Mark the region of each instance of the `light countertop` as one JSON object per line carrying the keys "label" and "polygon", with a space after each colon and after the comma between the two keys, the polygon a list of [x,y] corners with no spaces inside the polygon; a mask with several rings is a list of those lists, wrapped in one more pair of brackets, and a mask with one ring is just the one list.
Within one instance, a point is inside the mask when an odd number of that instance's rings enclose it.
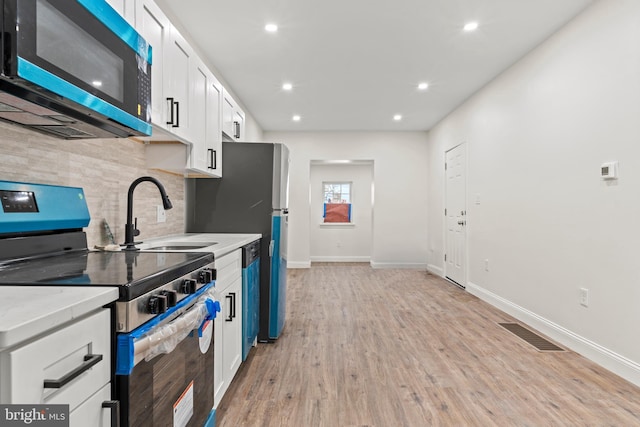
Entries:
{"label": "light countertop", "polygon": [[114,287],[85,287],[63,286],[0,286],[0,350],[17,344],[25,340],[43,333],[65,323],[82,316],[118,299],[118,289]]}
{"label": "light countertop", "polygon": [[181,251],[194,252],[212,252],[215,258],[219,258],[243,246],[261,238],[261,234],[212,233],[188,233],[184,234],[178,234],[149,239],[145,239],[142,244],[136,245],[139,249],[147,251],[156,246],[177,245],[195,245],[209,243],[216,243],[209,245],[194,249],[177,249]]}
{"label": "light countertop", "polygon": [[[0,286],[0,350],[13,346],[27,339],[36,336],[95,310],[100,307],[118,299],[118,287],[28,286]],[[212,252],[215,258],[219,258],[243,246],[261,238],[261,234],[203,233],[187,233],[147,239],[137,246],[142,250],[157,246],[179,245],[204,246],[194,249],[177,249],[188,252]]]}

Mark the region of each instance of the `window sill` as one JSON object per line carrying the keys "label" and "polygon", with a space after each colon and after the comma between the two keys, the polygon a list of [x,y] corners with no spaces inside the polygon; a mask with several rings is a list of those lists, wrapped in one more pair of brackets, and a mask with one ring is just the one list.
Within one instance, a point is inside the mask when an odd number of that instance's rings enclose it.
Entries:
{"label": "window sill", "polygon": [[355,225],[356,224],[352,222],[346,223],[347,222],[341,223],[325,223],[323,222],[319,224],[322,227],[335,227],[333,226],[342,227],[354,227]]}

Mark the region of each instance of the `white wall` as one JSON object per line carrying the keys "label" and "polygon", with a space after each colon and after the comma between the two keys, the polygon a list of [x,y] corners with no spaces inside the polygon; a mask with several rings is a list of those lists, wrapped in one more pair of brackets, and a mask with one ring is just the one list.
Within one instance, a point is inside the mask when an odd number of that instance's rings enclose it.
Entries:
{"label": "white wall", "polygon": [[[372,246],[372,205],[373,161],[366,164],[318,164],[312,163],[310,173],[310,257],[311,261],[338,262],[370,262]],[[343,224],[323,224],[323,182],[351,182],[352,223],[347,225]]]}
{"label": "white wall", "polygon": [[[640,323],[640,274],[638,268],[640,233],[636,218],[640,218],[640,24],[640,3],[636,0],[599,1],[538,48],[487,86],[434,128],[429,135],[429,264],[437,271],[442,268],[444,226],[443,219],[443,151],[462,142],[468,143],[468,290],[488,300],[640,385],[640,342],[637,338],[637,327]],[[620,161],[620,180],[609,183],[599,179],[600,164],[614,160]],[[579,305],[579,288],[589,288],[590,302],[588,309]],[[490,271],[484,271],[484,259],[490,259]],[[479,194],[481,204],[474,204]]]}
{"label": "white wall", "polygon": [[310,263],[310,160],[371,160],[375,163],[374,172],[375,197],[373,219],[373,241],[370,261],[374,267],[426,267],[427,247],[426,219],[427,199],[426,187],[427,183],[427,134],[423,132],[265,132],[264,137],[267,141],[287,143],[291,151],[290,186],[289,267],[308,267]]}

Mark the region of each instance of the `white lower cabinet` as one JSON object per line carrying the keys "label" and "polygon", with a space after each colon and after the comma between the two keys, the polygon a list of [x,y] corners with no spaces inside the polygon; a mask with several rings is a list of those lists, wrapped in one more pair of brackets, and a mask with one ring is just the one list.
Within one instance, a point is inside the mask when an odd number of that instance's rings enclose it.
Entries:
{"label": "white lower cabinet", "polygon": [[0,402],[7,404],[68,404],[70,413],[70,426],[111,426],[111,409],[101,407],[103,402],[111,400],[111,354],[110,313],[108,309],[102,309],[94,314],[54,331],[43,337],[0,353],[0,376],[2,380],[2,386],[0,390]]}
{"label": "white lower cabinet", "polygon": [[219,292],[222,308],[215,321],[214,362],[214,409],[218,405],[234,377],[242,361],[242,262],[241,249],[236,250],[215,260],[217,273],[216,288]]}
{"label": "white lower cabinet", "polygon": [[85,427],[89,426],[102,427],[108,427],[112,426],[111,417],[119,414],[112,413],[112,409],[102,406],[103,402],[111,401],[111,384],[109,383],[89,398],[81,405],[71,412],[70,417],[70,427]]}

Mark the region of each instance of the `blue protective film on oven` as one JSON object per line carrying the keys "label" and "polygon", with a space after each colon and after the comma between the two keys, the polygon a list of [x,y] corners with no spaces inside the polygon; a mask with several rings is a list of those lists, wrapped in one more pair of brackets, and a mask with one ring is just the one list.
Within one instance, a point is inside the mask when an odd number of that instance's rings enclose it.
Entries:
{"label": "blue protective film on oven", "polygon": [[[80,229],[89,225],[90,217],[85,195],[82,188],[8,181],[0,181],[0,188],[2,205],[0,209],[0,234],[9,233],[21,233],[39,231],[73,229]],[[34,204],[30,210],[30,204]]]}
{"label": "blue protective film on oven", "polygon": [[[156,317],[130,332],[126,334],[119,334],[117,338],[116,371],[116,375],[130,375],[135,364],[135,341],[157,326],[169,317],[175,314],[175,312],[191,304],[211,288],[215,286],[215,281],[211,281],[193,294],[177,303],[177,304],[166,312]],[[205,302],[210,318],[215,320],[216,314],[216,306],[219,312],[220,303],[216,301],[217,305],[208,303],[209,298]]]}

